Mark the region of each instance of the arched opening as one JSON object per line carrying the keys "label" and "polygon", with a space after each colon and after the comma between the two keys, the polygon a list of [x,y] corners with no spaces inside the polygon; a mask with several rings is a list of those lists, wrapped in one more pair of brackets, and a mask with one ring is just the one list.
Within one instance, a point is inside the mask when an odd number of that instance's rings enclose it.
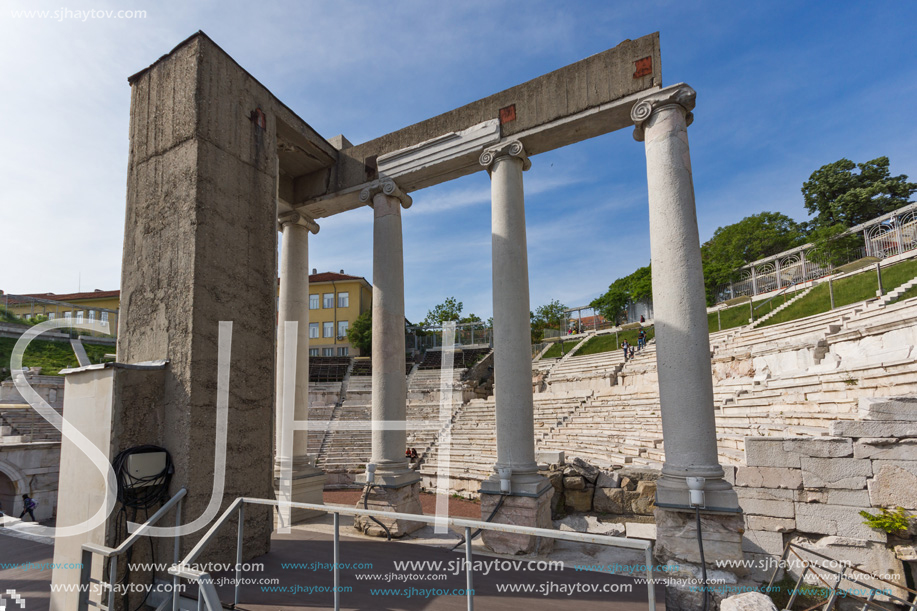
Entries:
{"label": "arched opening", "polygon": [[18,490],[16,484],[4,473],[0,470],[0,509],[6,514],[15,517],[19,513],[14,513],[17,497],[18,499]]}

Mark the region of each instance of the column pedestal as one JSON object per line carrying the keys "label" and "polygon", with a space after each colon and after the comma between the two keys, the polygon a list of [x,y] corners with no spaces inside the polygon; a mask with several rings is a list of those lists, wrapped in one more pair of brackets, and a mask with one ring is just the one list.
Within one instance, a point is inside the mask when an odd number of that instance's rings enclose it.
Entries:
{"label": "column pedestal", "polygon": [[[366,505],[368,509],[411,514],[423,514],[419,497],[420,489],[420,480],[410,484],[391,488],[374,486],[366,496]],[[388,528],[393,538],[402,537],[423,527],[425,523],[412,521],[388,518],[381,516],[374,517]],[[386,531],[367,516],[354,516],[354,528],[366,535],[380,537],[386,537]],[[358,508],[363,508],[363,498],[361,497]]]}
{"label": "column pedestal", "polygon": [[[555,490],[549,485],[537,496],[507,496],[499,510],[491,521],[496,523],[552,529],[551,508]],[[493,531],[483,530],[482,539],[487,548],[497,553],[518,555],[547,554],[553,549],[554,539]],[[482,490],[481,498],[482,520],[487,520],[500,500],[502,495],[487,493]]]}
{"label": "column pedestal", "polygon": [[[292,474],[291,501],[299,503],[323,504],[323,490],[328,477],[322,470],[314,466],[314,460],[310,457],[295,457],[293,463]],[[322,511],[293,508],[291,512],[291,523],[296,524],[324,514]],[[279,467],[275,467],[274,487],[279,499],[280,484],[280,474]],[[275,526],[279,526],[279,521],[275,512]]]}

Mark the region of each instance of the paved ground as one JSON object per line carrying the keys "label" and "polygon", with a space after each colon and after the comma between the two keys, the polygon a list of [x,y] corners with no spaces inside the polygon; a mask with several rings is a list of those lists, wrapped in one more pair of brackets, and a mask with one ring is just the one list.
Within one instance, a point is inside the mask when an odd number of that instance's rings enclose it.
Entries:
{"label": "paved ground", "polygon": [[[12,536],[4,533],[4,529],[0,527],[0,595],[11,589],[24,596],[26,611],[47,611],[49,607],[51,572],[49,566],[52,561],[53,549],[51,545]],[[5,602],[7,609],[20,609],[20,607]],[[3,568],[4,564],[18,564],[17,568]]]}
{"label": "paved ground", "polygon": [[[460,563],[465,554],[441,548],[394,541],[374,540],[342,534],[340,548],[340,564],[361,563],[368,568],[350,568],[341,571],[341,609],[352,610],[447,611],[466,609],[466,577]],[[598,610],[634,611],[647,609],[647,588],[627,577],[576,570],[525,570],[528,560],[517,558],[521,569],[479,565],[473,577],[474,601],[477,610],[556,611],[559,605],[579,611]],[[268,611],[331,608],[333,600],[332,539],[328,533],[295,529],[290,535],[275,535],[270,554],[251,561],[264,563],[264,571],[243,573],[243,578],[280,580],[274,585],[253,584],[241,586],[239,610]],[[424,567],[395,568],[395,561],[441,562],[439,569]],[[218,588],[223,603],[232,602],[233,588],[224,584]],[[474,554],[474,562],[487,563],[512,561]],[[657,610],[664,610],[663,586],[656,586]],[[499,592],[501,586],[516,587],[517,592]],[[232,574],[224,573],[216,577],[230,578]]]}
{"label": "paved ground", "polygon": [[[449,497],[449,516],[454,517],[461,517],[475,519],[481,519],[480,502],[451,497]],[[323,492],[323,499],[325,503],[348,505],[355,506],[360,499],[362,492],[357,489],[346,489],[342,490],[327,490]],[[423,512],[429,515],[435,514],[436,510],[437,494],[423,493],[420,496]]]}

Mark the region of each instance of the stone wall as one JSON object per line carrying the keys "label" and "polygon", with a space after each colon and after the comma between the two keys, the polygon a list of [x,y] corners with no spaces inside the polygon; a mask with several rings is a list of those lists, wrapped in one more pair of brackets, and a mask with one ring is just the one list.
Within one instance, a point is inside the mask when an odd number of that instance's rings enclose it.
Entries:
{"label": "stone wall", "polygon": [[3,505],[3,512],[14,517],[18,516],[22,509],[21,495],[27,493],[39,503],[34,512],[36,520],[41,521],[48,520],[56,515],[60,457],[60,442],[40,443],[0,444],[0,475],[5,476],[13,483],[15,499],[0,499]]}
{"label": "stone wall", "polygon": [[[744,549],[748,558],[766,566],[768,557],[779,556],[790,541],[815,549],[828,556],[849,560],[871,573],[900,575],[902,585],[904,565],[895,555],[895,546],[913,545],[913,538],[905,533],[895,536],[867,526],[859,512],[864,510],[876,515],[881,507],[917,509],[917,399],[895,398],[862,398],[859,403],[859,421],[834,421],[830,426],[832,436],[807,438],[746,437],[746,465],[734,469],[735,486],[745,517]],[[754,577],[764,578],[770,575],[759,571]]]}

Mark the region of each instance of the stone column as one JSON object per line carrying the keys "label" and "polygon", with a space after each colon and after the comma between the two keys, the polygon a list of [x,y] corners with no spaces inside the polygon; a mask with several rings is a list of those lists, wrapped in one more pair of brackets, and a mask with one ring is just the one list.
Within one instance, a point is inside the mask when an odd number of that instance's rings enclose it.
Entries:
{"label": "stone column", "polygon": [[666,460],[658,486],[658,504],[685,506],[689,503],[685,477],[706,477],[706,505],[711,508],[737,509],[737,497],[718,462],[709,342],[704,285],[687,130],[695,103],[695,91],[682,83],[650,96],[633,106],[631,115],[636,125],[634,138],[645,143],[647,168],[657,365]]}
{"label": "stone column", "polygon": [[[372,361],[372,445],[371,462],[376,465],[375,486],[368,494],[368,507],[406,513],[422,513],[419,497],[420,477],[410,466],[405,456],[406,430],[401,426],[387,427],[388,422],[402,422],[406,420],[405,325],[404,304],[404,276],[401,207],[408,208],[413,201],[389,179],[381,178],[362,190],[359,200],[371,203],[374,213],[373,248]],[[392,536],[401,536],[422,527],[422,523],[397,520],[381,520],[391,531]],[[356,517],[353,525],[366,534],[384,536],[384,531],[368,518]],[[357,480],[365,483],[365,475]]]}
{"label": "stone column", "polygon": [[[551,500],[553,489],[547,479],[537,473],[534,450],[534,423],[531,369],[531,330],[523,181],[523,174],[531,165],[520,142],[511,140],[483,152],[479,161],[489,170],[492,188],[492,231],[495,401],[496,409],[497,460],[494,474],[482,483],[482,518],[489,517],[501,494],[500,469],[511,468],[511,491],[495,521],[507,523],[551,528]],[[483,542],[496,551],[506,553],[526,553],[548,550],[552,541],[485,531]]]}
{"label": "stone column", "polygon": [[[657,487],[655,516],[657,528],[656,560],[676,563],[685,575],[692,574],[690,564],[699,562],[693,516],[685,477],[705,477],[704,535],[717,559],[743,559],[742,534],[744,526],[735,493],[718,461],[708,328],[703,277],[687,131],[695,101],[695,90],[681,83],[639,101],[632,109],[636,140],[645,142],[647,167],[656,350],[660,403],[666,460]],[[677,607],[679,598],[693,594],[675,587],[667,589],[667,603]]]}
{"label": "stone column", "polygon": [[[282,216],[279,223],[282,236],[279,273],[280,277],[278,308],[275,426],[275,487],[281,499],[290,493],[292,501],[321,504],[323,487],[326,480],[324,473],[315,467],[307,449],[308,431],[304,429],[295,430],[292,422],[283,422],[283,409],[285,394],[286,322],[297,322],[293,391],[293,421],[304,422],[308,420],[309,362],[309,293],[308,232],[317,233],[319,228],[315,222],[297,213]],[[289,460],[292,466],[291,490],[287,491],[284,485],[282,468]],[[294,522],[313,517],[316,513],[303,510],[294,510],[291,517]]]}

